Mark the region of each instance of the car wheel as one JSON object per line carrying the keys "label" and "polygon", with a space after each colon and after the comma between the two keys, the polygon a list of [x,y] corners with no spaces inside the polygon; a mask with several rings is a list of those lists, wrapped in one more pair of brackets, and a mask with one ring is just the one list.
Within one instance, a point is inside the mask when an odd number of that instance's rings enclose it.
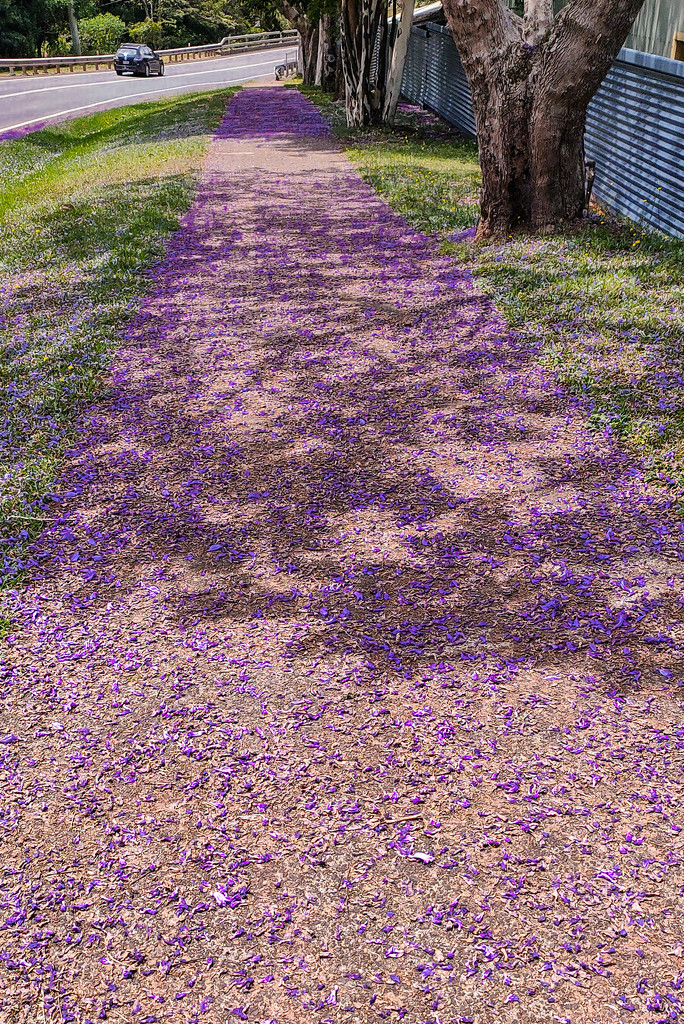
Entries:
{"label": "car wheel", "polygon": [[123,75],[123,71],[119,70],[116,70],[116,74],[117,76],[121,76]]}
{"label": "car wheel", "polygon": [[145,66],[144,75],[146,78],[150,76],[150,68],[149,63],[146,63]]}
{"label": "car wheel", "polygon": [[165,72],[165,67],[163,62],[160,62],[159,73],[158,71],[159,76],[164,76]]}

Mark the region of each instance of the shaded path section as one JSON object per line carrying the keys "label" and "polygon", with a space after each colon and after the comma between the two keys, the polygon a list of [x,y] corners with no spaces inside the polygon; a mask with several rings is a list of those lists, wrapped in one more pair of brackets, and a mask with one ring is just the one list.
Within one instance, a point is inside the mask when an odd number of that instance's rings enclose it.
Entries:
{"label": "shaded path section", "polygon": [[246,89],[234,99],[213,146],[205,184],[168,254],[115,362],[110,400],[89,410],[48,530],[35,546],[33,582],[13,599],[24,628],[8,639],[2,679],[2,994],[6,1008],[44,1005],[64,1019],[154,1021],[593,1021],[681,1019],[682,719],[681,535],[664,495],[649,489],[640,468],[587,432],[580,410],[543,374],[458,266],[389,211],[353,171],[313,107],[294,90]]}

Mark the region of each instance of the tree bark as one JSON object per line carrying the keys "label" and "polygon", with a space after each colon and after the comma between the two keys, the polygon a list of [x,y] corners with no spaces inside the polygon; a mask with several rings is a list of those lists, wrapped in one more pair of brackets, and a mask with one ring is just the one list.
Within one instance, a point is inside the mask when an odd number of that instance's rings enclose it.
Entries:
{"label": "tree bark", "polygon": [[351,127],[361,127],[380,123],[384,104],[385,87],[386,37],[387,26],[386,5],[382,0],[342,0],[341,16],[342,64],[345,86],[347,124]]}
{"label": "tree bark", "polygon": [[316,84],[320,86],[325,92],[334,93],[336,89],[336,83],[338,72],[338,44],[339,27],[336,16],[325,12],[321,17],[319,27],[319,46],[320,82],[318,78],[318,65]]}
{"label": "tree bark", "polygon": [[384,121],[391,125],[395,122],[398,103],[401,93],[401,87],[412,26],[415,0],[403,0],[401,16],[392,47],[390,66],[387,85],[383,115]]}
{"label": "tree bark", "polygon": [[81,46],[77,20],[74,10],[74,6],[72,2],[67,4],[67,14],[71,37],[71,44],[72,54],[75,56],[81,56]]}
{"label": "tree bark", "polygon": [[322,87],[324,62],[325,61],[326,41],[326,34],[323,16],[319,17],[318,34],[318,45],[314,84],[318,87]]}
{"label": "tree bark", "polygon": [[314,85],[316,74],[316,65],[318,53],[318,21],[311,22],[303,6],[291,3],[287,0],[274,0],[274,6],[299,33],[301,42],[301,52],[302,74],[304,85]]}
{"label": "tree bark", "polygon": [[540,41],[553,24],[554,18],[554,5],[553,0],[527,0],[524,10],[523,31],[525,42],[531,45],[535,45]]}
{"label": "tree bark", "polygon": [[519,230],[547,233],[582,216],[586,200],[584,135],[587,107],[618,53],[644,0],[570,0],[554,22],[551,0],[526,0],[524,19],[519,19],[498,0],[444,0],[445,14],[471,88],[476,121],[482,177],[481,214],[477,237],[505,236]]}

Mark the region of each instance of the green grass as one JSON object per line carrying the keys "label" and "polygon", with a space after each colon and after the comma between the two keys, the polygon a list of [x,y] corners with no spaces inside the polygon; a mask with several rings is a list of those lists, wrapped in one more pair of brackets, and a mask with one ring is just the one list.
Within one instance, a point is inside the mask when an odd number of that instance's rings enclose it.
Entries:
{"label": "green grass", "polygon": [[103,394],[111,351],[149,286],[145,270],[163,255],[166,241],[193,198],[198,174],[212,133],[219,122],[231,89],[129,106],[61,123],[17,140],[0,142],[0,286],[3,300],[0,321],[0,553],[5,560],[4,580],[13,577],[22,548],[42,526],[42,499],[53,487],[65,447],[73,440],[78,414],[85,404]]}
{"label": "green grass", "polygon": [[366,180],[416,228],[442,239],[443,251],[466,263],[496,300],[510,327],[540,349],[540,357],[569,390],[586,398],[595,428],[617,435],[646,461],[654,477],[681,488],[684,480],[684,240],[670,239],[604,215],[598,209],[578,229],[542,239],[517,235],[504,242],[474,243],[453,238],[455,232],[476,222],[478,178],[476,147],[428,114],[404,114],[397,128],[353,131],[345,127],[342,105],[318,91],[299,87],[314,100],[345,143],[348,153]]}

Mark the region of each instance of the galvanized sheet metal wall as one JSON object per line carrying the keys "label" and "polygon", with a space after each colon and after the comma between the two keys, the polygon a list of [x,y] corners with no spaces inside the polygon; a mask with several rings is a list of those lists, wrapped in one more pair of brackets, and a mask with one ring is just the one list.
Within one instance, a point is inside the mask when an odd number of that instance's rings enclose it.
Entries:
{"label": "galvanized sheet metal wall", "polygon": [[596,195],[608,208],[672,235],[684,236],[684,68],[681,63],[624,49],[590,106],[587,120],[586,147],[587,155],[597,160]]}
{"label": "galvanized sheet metal wall", "polygon": [[430,23],[413,27],[401,90],[407,99],[425,106],[439,114],[466,134],[475,137],[475,122],[469,86],[456,48],[449,32],[444,26]]}
{"label": "galvanized sheet metal wall", "polygon": [[[632,50],[623,50],[589,108],[586,141],[587,155],[597,161],[595,195],[607,208],[672,235],[684,236],[684,64]],[[427,106],[471,136],[475,136],[475,124],[469,88],[456,48],[446,27],[431,24],[413,27],[402,90],[407,99]]]}

